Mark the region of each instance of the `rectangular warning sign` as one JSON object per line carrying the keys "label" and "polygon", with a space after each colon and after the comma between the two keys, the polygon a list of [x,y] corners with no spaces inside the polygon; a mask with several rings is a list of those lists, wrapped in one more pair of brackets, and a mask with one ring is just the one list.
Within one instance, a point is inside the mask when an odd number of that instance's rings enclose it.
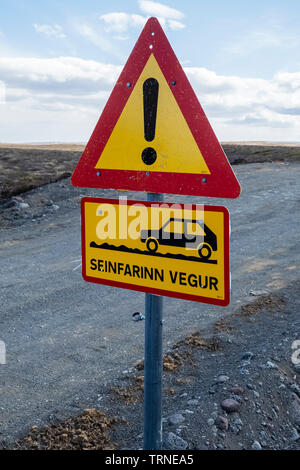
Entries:
{"label": "rectangular warning sign", "polygon": [[118,200],[97,198],[83,198],[81,203],[82,225],[82,266],[83,278],[87,281],[151,293],[224,306],[228,305],[230,300],[229,237],[229,213],[225,207],[196,204],[161,203],[141,201],[130,201],[124,196]]}

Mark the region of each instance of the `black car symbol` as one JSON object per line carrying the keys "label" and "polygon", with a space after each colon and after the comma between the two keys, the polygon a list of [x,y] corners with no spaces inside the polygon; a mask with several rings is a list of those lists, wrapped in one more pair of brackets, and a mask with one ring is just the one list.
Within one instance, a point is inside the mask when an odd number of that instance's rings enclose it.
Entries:
{"label": "black car symbol", "polygon": [[170,218],[159,230],[141,230],[141,241],[146,244],[147,248],[150,252],[155,253],[160,245],[163,245],[182,248],[191,250],[195,249],[201,258],[207,260],[211,257],[212,251],[217,251],[217,238],[214,232],[205,224],[203,220],[184,219],[176,218]]}

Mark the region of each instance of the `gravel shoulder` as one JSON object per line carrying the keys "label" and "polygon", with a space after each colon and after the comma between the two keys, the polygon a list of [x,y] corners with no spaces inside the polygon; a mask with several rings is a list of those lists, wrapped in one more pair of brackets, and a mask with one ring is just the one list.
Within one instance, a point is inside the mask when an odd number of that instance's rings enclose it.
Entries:
{"label": "gravel shoulder", "polygon": [[[38,431],[48,425],[70,419],[70,434],[64,446],[84,447],[87,435],[77,437],[82,427],[97,430],[102,422],[104,439],[94,445],[122,448],[140,448],[142,441],[142,369],[136,369],[134,364],[143,358],[143,322],[136,324],[130,321],[132,312],[144,308],[143,294],[83,282],[80,273],[80,223],[79,204],[83,195],[117,197],[117,192],[73,188],[68,179],[64,179],[5,199],[0,208],[0,302],[2,306],[0,321],[0,339],[7,343],[7,364],[0,367],[0,441],[3,448],[15,446],[16,441],[29,433],[32,426],[38,426],[31,439],[35,444],[24,441],[21,446],[41,445]],[[167,356],[164,383],[164,400],[165,436],[172,432],[165,446],[187,446],[191,448],[251,448],[256,440],[262,448],[298,448],[299,374],[291,362],[292,342],[300,339],[299,318],[299,241],[297,236],[299,195],[297,187],[299,164],[290,162],[240,164],[234,168],[243,189],[240,199],[225,202],[231,213],[232,234],[231,238],[232,300],[230,306],[223,309],[169,298],[165,303],[164,351]],[[242,403],[237,412],[227,413],[220,406],[226,398]],[[193,198],[166,195],[166,202],[196,202]],[[51,442],[58,440],[57,446],[63,446],[55,430],[49,430]],[[125,193],[130,199],[143,200],[146,195],[139,193]],[[72,418],[94,408],[102,413],[88,412],[74,423]],[[204,202],[223,205],[225,200],[211,199]],[[113,416],[126,419],[127,424],[114,422]],[[229,391],[232,387],[244,388],[242,393]],[[217,381],[220,374],[229,377],[223,382]],[[250,359],[242,359],[248,351]],[[64,424],[55,429],[64,430]]]}
{"label": "gravel shoulder", "polygon": [[[216,322],[203,337],[201,331],[195,331],[167,349],[164,354],[163,401],[163,449],[224,450],[259,450],[300,449],[300,392],[299,381],[300,365],[292,364],[293,342],[299,338],[300,324],[299,310],[300,306],[299,295],[300,282],[294,282],[288,288],[271,295],[254,293],[252,301],[242,307],[239,311],[223,320]],[[15,445],[19,449],[142,449],[143,442],[143,361],[141,360],[104,388],[99,387],[94,396],[86,404],[87,408],[77,417],[51,423],[45,428],[35,427]]]}

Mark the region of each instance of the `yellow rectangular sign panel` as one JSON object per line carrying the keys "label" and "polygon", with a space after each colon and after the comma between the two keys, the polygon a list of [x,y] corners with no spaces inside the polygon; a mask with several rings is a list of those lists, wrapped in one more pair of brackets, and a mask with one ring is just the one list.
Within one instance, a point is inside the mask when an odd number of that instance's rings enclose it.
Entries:
{"label": "yellow rectangular sign panel", "polygon": [[230,300],[229,237],[229,213],[225,207],[194,204],[162,203],[139,201],[128,201],[125,196],[118,200],[94,198],[83,198],[81,203],[82,225],[82,261],[83,278],[87,281],[151,293],[224,306],[228,305]]}

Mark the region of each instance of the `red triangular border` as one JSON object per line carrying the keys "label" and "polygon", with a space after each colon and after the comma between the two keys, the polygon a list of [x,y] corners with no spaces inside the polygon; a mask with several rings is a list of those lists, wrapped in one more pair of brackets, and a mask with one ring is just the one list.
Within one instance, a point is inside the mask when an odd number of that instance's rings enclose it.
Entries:
{"label": "red triangular border", "polygon": [[[76,167],[71,179],[72,184],[79,187],[142,191],[157,193],[184,194],[211,197],[237,198],[241,191],[240,186],[221,146],[213,131],[205,114],[181,66],[172,49],[168,40],[156,18],[150,18],[147,22],[115,86],[85,149]],[[176,80],[176,85],[170,88],[177,102],[196,141],[210,171],[210,175],[157,172],[113,170],[105,169],[97,170],[95,167],[127,101],[152,52],[153,53],[168,83]],[[127,82],[131,83],[130,87],[126,86]]]}

